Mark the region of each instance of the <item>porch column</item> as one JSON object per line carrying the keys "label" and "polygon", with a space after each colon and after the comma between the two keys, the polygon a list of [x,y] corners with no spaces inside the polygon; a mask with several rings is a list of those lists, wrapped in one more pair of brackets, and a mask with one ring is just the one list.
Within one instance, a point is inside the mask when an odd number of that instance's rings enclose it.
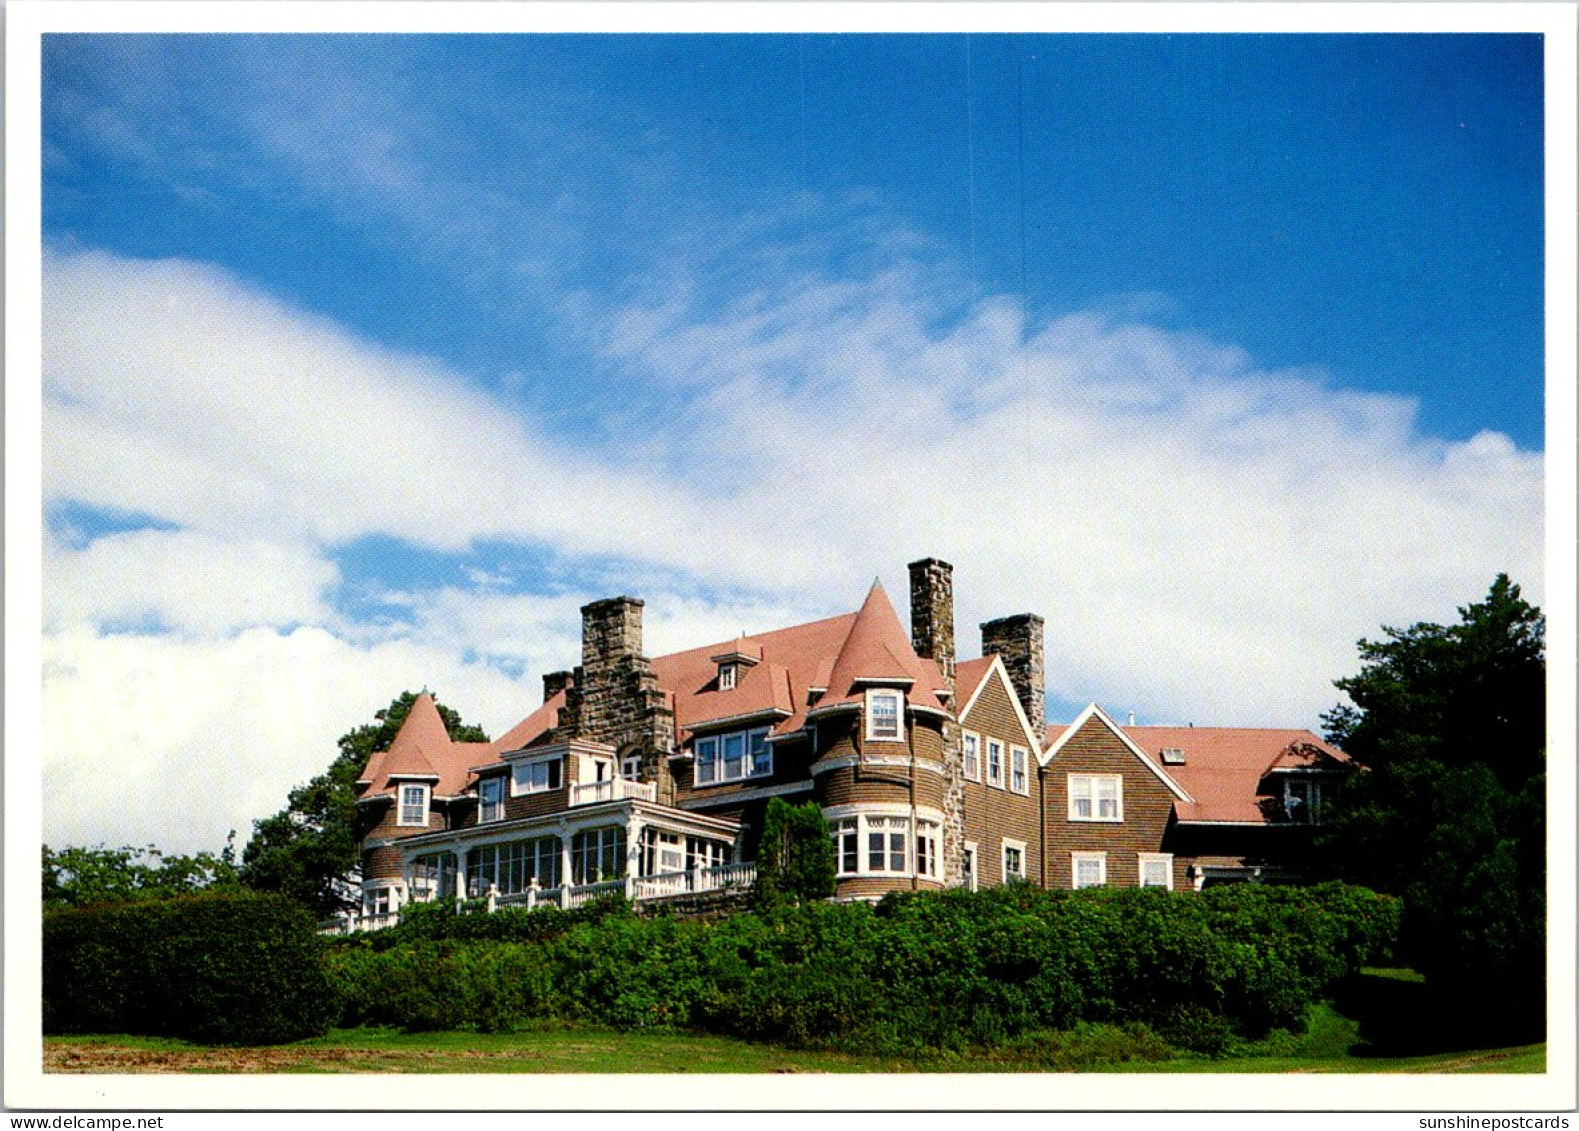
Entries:
{"label": "porch column", "polygon": [[628,901],[635,901],[635,879],[642,874],[641,862],[642,858],[642,839],[646,826],[644,822],[632,815],[627,830],[627,859],[625,885],[625,896]]}
{"label": "porch column", "polygon": [[560,828],[561,852],[561,874],[562,880],[560,888],[559,904],[562,909],[568,908],[570,888],[572,881],[571,867],[572,863],[571,850],[572,838],[568,827],[562,824]]}
{"label": "porch column", "polygon": [[456,883],[455,900],[458,907],[467,897],[466,853],[464,848],[456,847],[454,853],[456,860]]}

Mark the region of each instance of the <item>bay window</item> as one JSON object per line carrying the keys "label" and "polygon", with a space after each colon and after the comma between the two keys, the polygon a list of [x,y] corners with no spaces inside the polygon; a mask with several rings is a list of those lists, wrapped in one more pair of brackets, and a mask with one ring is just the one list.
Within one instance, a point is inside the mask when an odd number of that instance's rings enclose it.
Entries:
{"label": "bay window", "polygon": [[908,876],[912,874],[922,878],[937,879],[941,876],[941,825],[934,820],[917,819],[914,830],[908,816],[880,814],[860,814],[829,822],[836,867],[839,876]]}

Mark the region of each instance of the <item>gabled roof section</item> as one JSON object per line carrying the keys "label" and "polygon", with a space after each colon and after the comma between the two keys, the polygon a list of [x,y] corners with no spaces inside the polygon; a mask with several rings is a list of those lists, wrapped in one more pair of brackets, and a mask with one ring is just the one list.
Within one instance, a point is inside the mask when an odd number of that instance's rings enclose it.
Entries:
{"label": "gabled roof section", "polygon": [[1126,732],[1093,701],[1074,722],[1064,727],[1048,727],[1046,731],[1049,741],[1042,763],[1045,767],[1059,752],[1089,721],[1095,720],[1112,732],[1175,797],[1179,802],[1194,805],[1193,797],[1129,736]]}
{"label": "gabled roof section", "polygon": [[911,705],[943,710],[943,705],[935,693],[943,684],[942,675],[936,664],[923,661],[915,652],[886,593],[879,582],[874,581],[865,601],[856,616],[834,662],[828,678],[827,692],[814,711],[838,704],[858,701],[864,697],[864,685],[870,683],[907,685]]}
{"label": "gabled roof section", "polygon": [[[1125,729],[1137,744],[1160,759],[1161,750],[1171,748],[1182,750],[1185,763],[1168,767],[1168,772],[1184,785],[1195,800],[1193,804],[1175,806],[1180,822],[1271,824],[1279,810],[1264,803],[1263,781],[1269,774],[1303,770],[1325,770],[1342,773],[1356,768],[1346,753],[1307,730],[1259,728],[1133,727]],[[1275,784],[1270,788],[1280,796],[1282,787]]]}
{"label": "gabled roof section", "polygon": [[964,701],[957,715],[961,725],[965,726],[972,709],[983,691],[995,680],[1000,681],[1030,748],[1035,751],[1039,764],[1045,764],[1047,755],[1042,750],[1044,743],[1042,738],[1031,724],[1009,677],[1001,656],[994,654],[956,666],[956,689]]}

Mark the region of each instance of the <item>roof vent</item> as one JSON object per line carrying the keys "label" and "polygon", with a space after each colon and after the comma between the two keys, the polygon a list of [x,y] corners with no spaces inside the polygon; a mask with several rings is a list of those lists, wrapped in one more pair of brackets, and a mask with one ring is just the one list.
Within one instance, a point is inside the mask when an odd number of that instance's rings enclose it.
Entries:
{"label": "roof vent", "polygon": [[1174,747],[1162,748],[1161,754],[1162,760],[1165,765],[1182,765],[1186,764],[1186,759],[1185,754],[1182,748]]}

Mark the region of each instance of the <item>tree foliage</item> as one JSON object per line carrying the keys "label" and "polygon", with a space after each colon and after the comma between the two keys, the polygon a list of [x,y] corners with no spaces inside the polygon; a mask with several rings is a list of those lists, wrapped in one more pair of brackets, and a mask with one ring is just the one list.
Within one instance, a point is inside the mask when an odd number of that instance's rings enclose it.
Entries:
{"label": "tree foliage", "polygon": [[1404,950],[1415,966],[1460,997],[1468,1014],[1533,1030],[1540,1022],[1544,992],[1545,944],[1545,696],[1544,617],[1503,574],[1498,576],[1484,601],[1460,609],[1458,624],[1385,628],[1386,640],[1359,642],[1362,671],[1336,682],[1354,703],[1324,715],[1328,737],[1366,767],[1327,810],[1319,856],[1337,875],[1404,897]]}
{"label": "tree foliage", "polygon": [[836,888],[836,870],[830,830],[820,808],[814,801],[793,807],[779,798],[772,798],[767,806],[758,856],[757,894],[761,903],[822,899],[834,895]]}
{"label": "tree foliage", "polygon": [[[242,882],[256,890],[281,892],[323,915],[352,907],[357,903],[360,878],[360,831],[356,817],[355,782],[374,753],[390,748],[418,695],[407,690],[374,715],[374,721],[347,732],[338,739],[339,753],[325,772],[289,792],[286,807],[274,815],[255,821],[253,836],[243,852]],[[487,742],[489,737],[479,728],[464,723],[456,710],[436,704],[452,741]]]}
{"label": "tree foliage", "polygon": [[217,854],[202,852],[189,856],[164,853],[155,846],[118,848],[69,846],[55,851],[45,844],[42,849],[42,898],[45,908],[82,907],[92,905],[121,903],[191,894],[209,888],[234,888],[239,882],[232,832],[224,849]]}

